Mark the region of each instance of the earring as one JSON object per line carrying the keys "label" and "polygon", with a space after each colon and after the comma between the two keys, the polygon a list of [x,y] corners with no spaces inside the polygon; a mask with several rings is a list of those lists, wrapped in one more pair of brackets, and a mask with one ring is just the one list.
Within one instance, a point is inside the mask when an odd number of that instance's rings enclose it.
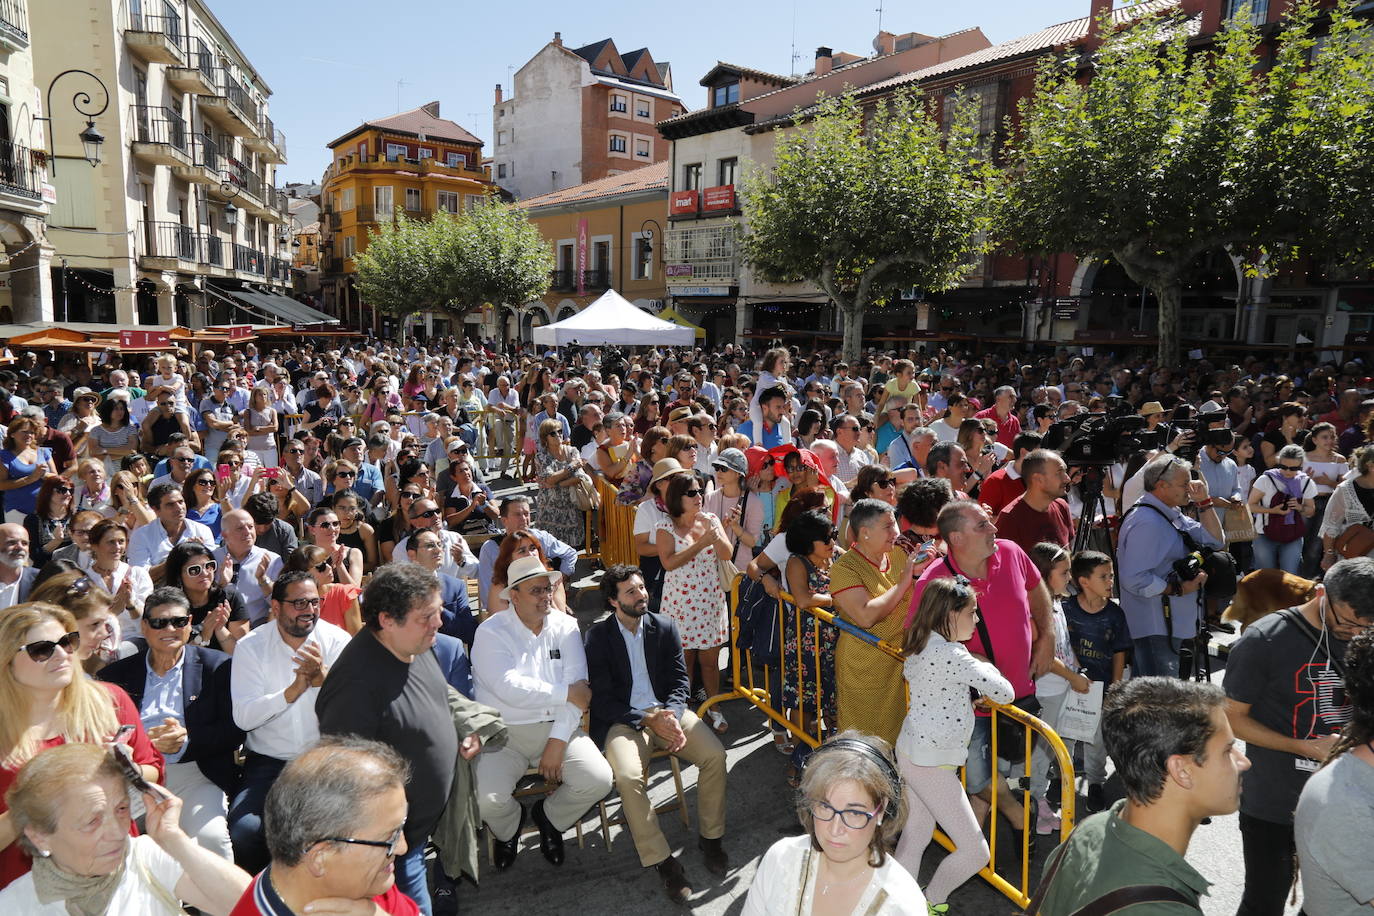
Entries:
{"label": "earring", "polygon": [[46,850],[40,849],[37,854],[41,857],[46,858],[50,857],[51,853],[50,850]]}

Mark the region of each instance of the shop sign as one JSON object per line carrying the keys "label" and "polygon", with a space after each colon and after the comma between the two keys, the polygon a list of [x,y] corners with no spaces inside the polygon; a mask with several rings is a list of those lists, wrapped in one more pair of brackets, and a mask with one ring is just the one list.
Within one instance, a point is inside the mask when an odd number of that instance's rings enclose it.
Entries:
{"label": "shop sign", "polygon": [[703,193],[703,199],[702,210],[707,211],[727,211],[735,209],[735,198],[733,185],[724,185],[705,189]]}
{"label": "shop sign", "polygon": [[730,292],[730,286],[683,286],[670,288],[671,294],[676,297],[705,296],[728,296]]}
{"label": "shop sign", "polygon": [[168,347],[170,343],[169,333],[165,331],[145,331],[124,330],[120,332],[120,348]]}
{"label": "shop sign", "polygon": [[694,274],[694,270],[692,265],[671,264],[665,266],[665,275],[668,277],[686,277],[691,278]]}
{"label": "shop sign", "polygon": [[698,210],[698,191],[694,190],[672,192],[670,199],[670,215],[695,214]]}

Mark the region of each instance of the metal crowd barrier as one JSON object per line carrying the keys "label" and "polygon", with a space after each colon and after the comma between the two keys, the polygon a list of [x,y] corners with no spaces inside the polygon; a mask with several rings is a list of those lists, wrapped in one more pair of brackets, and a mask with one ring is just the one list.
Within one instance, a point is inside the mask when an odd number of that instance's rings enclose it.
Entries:
{"label": "metal crowd barrier", "polygon": [[[633,531],[636,507],[623,505],[618,502],[618,488],[606,481],[602,475],[596,475],[594,479],[601,499],[601,508],[596,514],[599,518],[599,554],[605,568],[618,563],[639,567],[639,557],[635,547]],[[591,532],[591,514],[589,513],[589,536]]]}
{"label": "metal crowd barrier", "polygon": [[[838,729],[838,723],[824,721],[824,696],[834,686],[821,683],[821,651],[823,627],[838,629],[837,639],[856,638],[892,657],[900,667],[903,657],[899,648],[821,608],[796,609],[789,594],[779,592],[777,615],[780,659],[783,670],[761,663],[762,683],[757,682],[752,650],[739,648],[741,577],[737,579],[730,595],[732,689],[709,698],[698,710],[699,716],[716,703],[743,698],[796,738],[815,748]],[[998,872],[998,792],[1007,790],[1005,779],[996,772],[991,783],[989,862],[978,874],[989,884],[1022,908],[1029,905],[1031,886],[1029,843],[1034,831],[1036,808],[1028,790],[1034,738],[1039,734],[1053,752],[1061,775],[1060,838],[1066,840],[1074,825],[1076,793],[1072,758],[1062,740],[1046,723],[1019,708],[983,700],[992,716],[992,756],[998,756],[998,718],[1011,718],[1023,726],[1025,745],[1020,776],[1015,779],[1020,785],[1023,814],[1019,868],[1015,884]],[[812,628],[812,658],[816,679],[814,695],[815,715],[803,716],[801,710],[781,710],[782,679],[791,676],[800,684],[803,670],[803,627]],[[794,658],[787,658],[785,634],[789,607],[796,637]],[[937,827],[933,838],[948,850],[955,850],[952,841]]]}

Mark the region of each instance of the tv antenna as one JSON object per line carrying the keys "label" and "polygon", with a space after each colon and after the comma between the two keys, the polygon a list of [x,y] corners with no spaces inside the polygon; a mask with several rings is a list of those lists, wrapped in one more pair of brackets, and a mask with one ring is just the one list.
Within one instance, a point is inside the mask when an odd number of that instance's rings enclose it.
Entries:
{"label": "tv antenna", "polygon": [[879,0],[879,5],[876,10],[878,17],[878,31],[881,32],[883,25],[884,0]]}

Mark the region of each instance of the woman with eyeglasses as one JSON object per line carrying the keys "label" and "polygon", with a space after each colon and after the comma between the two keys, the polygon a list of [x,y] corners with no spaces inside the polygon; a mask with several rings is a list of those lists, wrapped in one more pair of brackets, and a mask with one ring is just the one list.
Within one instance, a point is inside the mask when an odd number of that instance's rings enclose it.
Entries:
{"label": "woman with eyeglasses", "polygon": [[638,448],[638,459],[625,476],[619,490],[616,501],[623,505],[636,505],[648,496],[654,465],[667,456],[668,443],[672,434],[666,426],[652,426],[644,432]]}
{"label": "woman with eyeglasses", "polygon": [[73,497],[75,511],[96,510],[106,517],[113,517],[115,510],[112,504],[111,486],[102,461],[94,458],[87,458],[80,461],[77,467],[76,476],[80,483],[75,486]]}
{"label": "woman with eyeglasses", "polygon": [[175,546],[169,554],[166,562],[165,583],[180,589],[189,601],[192,620],[192,643],[232,654],[236,644],[250,629],[250,620],[243,597],[233,585],[222,582],[220,565],[213,553],[213,547],[194,541],[186,541]]}
{"label": "woman with eyeglasses", "polygon": [[27,515],[35,511],[35,504],[43,479],[48,475],[56,476],[57,471],[53,463],[51,449],[38,445],[39,429],[35,420],[25,417],[16,417],[10,424],[3,438],[3,447],[0,451],[0,492],[4,492],[5,522],[22,525]]}
{"label": "woman with eyeglasses", "polygon": [[1303,471],[1306,456],[1301,445],[1284,446],[1276,454],[1275,466],[1258,477],[1252,485],[1247,506],[1256,518],[1256,536],[1251,545],[1256,569],[1278,568],[1297,576],[1301,559],[1304,535],[1316,512],[1317,485]]}
{"label": "woman with eyeglasses", "polygon": [[99,425],[91,429],[87,437],[87,453],[90,457],[103,460],[107,475],[111,477],[120,469],[119,460],[138,451],[140,432],[138,427],[132,424],[127,401],[112,394],[97,407],[97,414],[100,420]]}
{"label": "woman with eyeglasses", "polygon": [[375,531],[380,556],[383,562],[391,562],[396,544],[409,534],[408,516],[414,501],[428,496],[426,488],[419,480],[408,480],[396,490],[396,499],[392,513],[385,518],[378,521]]}
{"label": "woman with eyeglasses", "polygon": [[[527,528],[505,534],[500,540],[498,553],[493,565],[492,584],[489,591],[487,605],[482,609],[481,620],[510,607],[509,601],[501,594],[508,582],[509,567],[514,561],[527,556],[537,556],[546,568],[553,568],[554,564],[549,563],[541,544],[533,532]],[[553,584],[552,603],[564,613],[570,613],[564,577],[560,576]]]}
{"label": "woman with eyeglasses", "polygon": [[375,532],[372,526],[365,521],[366,514],[364,500],[358,492],[348,488],[335,491],[330,500],[330,505],[334,510],[340,522],[339,542],[362,552],[364,573],[371,573],[378,565],[378,550]]}
{"label": "woman with eyeglasses", "polygon": [[[664,502],[667,514],[654,531],[654,546],[665,571],[659,612],[674,619],[680,630],[688,672],[700,661],[701,684],[708,698],[719,693],[719,650],[728,638],[728,608],[716,558],[729,555],[733,546],[719,520],[703,509],[705,493],[696,474],[677,471],[668,480]],[[718,709],[713,707],[706,716],[707,723],[718,733],[726,731],[729,725]]]}
{"label": "woman with eyeglasses", "polygon": [[73,486],[69,478],[53,475],[45,478],[40,485],[34,504],[34,511],[25,516],[23,523],[29,537],[30,562],[32,566],[42,568],[56,550],[70,543],[69,525],[74,514]]}
{"label": "woman with eyeglasses", "polygon": [[541,423],[538,432],[540,447],[536,459],[536,477],[539,488],[536,499],[535,514],[535,526],[548,532],[570,546],[581,547],[585,540],[586,519],[584,513],[575,506],[572,500],[571,488],[578,483],[577,474],[584,466],[576,450],[569,445],[562,423],[557,419],[547,419]]}
{"label": "woman with eyeglasses", "polygon": [[309,573],[317,584],[321,600],[320,619],[346,629],[350,635],[356,634],[363,626],[358,598],[362,590],[360,586],[336,582],[331,555],[323,548],[308,544],[300,547],[292,553],[286,565],[288,570]]}
{"label": "woman with eyeglasses", "polygon": [[114,510],[113,518],[121,522],[130,530],[149,523],[155,518],[155,514],[147,504],[137,476],[131,471],[123,470],[114,474],[110,482],[111,504]]}
{"label": "woman with eyeglasses", "polygon": [[129,539],[129,529],[116,520],[106,519],[93,525],[88,536],[91,558],[85,569],[92,581],[112,595],[112,610],[119,622],[121,639],[131,639],[139,635],[143,603],[154,587],[146,567],[129,565],[125,560]]}
{"label": "woman with eyeglasses", "polygon": [[803,834],[777,841],[765,852],[751,883],[741,916],[820,916],[824,914],[863,914],[867,916],[926,916],[930,912],[916,878],[892,856],[892,850],[907,820],[906,801],[890,745],[880,738],[849,729],[817,748],[806,768],[797,795],[796,808]]}
{"label": "woman with eyeglasses", "polygon": [[138,708],[121,688],[91,679],[79,671],[80,631],[71,613],[57,605],[29,603],[11,606],[0,617],[0,708],[0,886],[6,886],[32,868],[30,852],[17,843],[21,830],[5,800],[21,767],[46,749],[71,742],[98,745],[108,743],[127,725],[128,743],[136,764],[149,782],[161,782],[164,761],[147,736]]}
{"label": "woman with eyeglasses", "polygon": [[325,550],[330,556],[336,581],[346,584],[360,585],[363,577],[364,562],[362,551],[339,541],[341,525],[338,515],[332,507],[317,507],[308,517],[308,532],[311,542]]}
{"label": "woman with eyeglasses", "polygon": [[55,427],[58,431],[66,433],[71,437],[78,451],[85,452],[88,436],[91,430],[100,425],[101,419],[96,411],[101,399],[100,394],[83,387],[77,389],[69,411],[60,418]]}
{"label": "woman with eyeglasses", "polygon": [[[75,618],[80,638],[80,644],[76,656],[86,674],[93,675],[106,665],[120,657],[121,642],[118,622],[112,611],[113,596],[97,585],[80,569],[72,569],[54,575],[35,586],[28,597],[30,602],[57,605],[67,610]],[[124,644],[127,652],[133,648]]]}

